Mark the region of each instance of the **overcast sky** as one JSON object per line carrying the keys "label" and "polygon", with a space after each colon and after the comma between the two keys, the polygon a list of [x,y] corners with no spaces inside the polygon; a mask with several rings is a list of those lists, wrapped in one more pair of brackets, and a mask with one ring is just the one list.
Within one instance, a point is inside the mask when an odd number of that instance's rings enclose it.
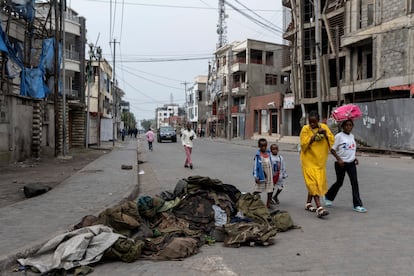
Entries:
{"label": "overcast sky", "polygon": [[[218,20],[218,0],[67,0],[67,5],[86,18],[87,36],[88,42],[97,43],[103,50],[103,56],[113,67],[113,45],[110,41],[117,41],[116,47],[115,72],[119,85],[126,93],[124,100],[129,101],[131,105],[131,111],[138,120],[155,118],[155,108],[171,102],[182,105],[184,101],[184,82],[193,83],[195,77],[199,75],[207,75],[208,59],[193,60],[197,58],[212,58],[218,42],[217,28]],[[282,43],[281,33],[258,25],[226,4],[227,22],[227,42],[242,41],[248,38],[271,42]],[[257,20],[274,29],[283,29],[283,20],[281,0],[226,0],[229,4]],[[164,62],[152,62],[155,60],[164,60]],[[184,61],[177,61],[177,59],[191,59]]]}

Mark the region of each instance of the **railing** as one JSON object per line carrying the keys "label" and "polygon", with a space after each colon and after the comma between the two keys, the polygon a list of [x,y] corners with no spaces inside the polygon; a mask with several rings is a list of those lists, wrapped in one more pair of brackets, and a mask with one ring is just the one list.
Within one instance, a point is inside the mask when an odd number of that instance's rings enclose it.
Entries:
{"label": "railing", "polygon": [[65,58],[68,59],[79,61],[80,60],[79,57],[79,53],[75,51],[70,51],[72,50],[65,49]]}
{"label": "railing", "polygon": [[244,57],[237,57],[233,59],[233,63],[241,63],[246,64],[246,58]]}
{"label": "railing", "polygon": [[69,13],[65,13],[65,18],[68,20],[76,23],[80,23],[80,20],[78,16],[74,16],[74,15]]}

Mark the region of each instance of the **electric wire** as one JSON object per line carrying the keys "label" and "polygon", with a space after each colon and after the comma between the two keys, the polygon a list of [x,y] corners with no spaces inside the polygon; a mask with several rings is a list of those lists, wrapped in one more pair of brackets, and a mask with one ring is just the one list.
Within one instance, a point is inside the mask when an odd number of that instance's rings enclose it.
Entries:
{"label": "electric wire", "polygon": [[174,89],[179,90],[181,91],[182,89],[181,88],[168,85],[161,83],[139,75],[124,68],[124,71],[129,74],[138,78],[140,78],[158,85],[165,87]]}

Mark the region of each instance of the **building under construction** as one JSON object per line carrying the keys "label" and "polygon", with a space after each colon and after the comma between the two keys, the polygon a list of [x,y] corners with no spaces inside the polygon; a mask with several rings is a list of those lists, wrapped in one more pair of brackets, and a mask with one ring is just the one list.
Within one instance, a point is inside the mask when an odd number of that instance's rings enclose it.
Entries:
{"label": "building under construction", "polygon": [[[333,108],[344,103],[359,104],[364,113],[364,120],[359,120],[355,127],[355,131],[360,140],[369,145],[387,148],[399,148],[410,149],[414,148],[414,139],[411,132],[413,118],[412,96],[414,92],[414,41],[413,33],[414,19],[414,0],[282,0],[283,6],[289,9],[291,20],[286,29],[283,37],[291,43],[291,64],[283,70],[291,74],[291,93],[284,96],[293,103],[291,111],[294,118],[293,136],[300,133],[300,125],[304,123],[304,116],[311,110],[318,110],[323,118],[328,118]],[[387,122],[394,122],[394,126]],[[388,133],[398,133],[393,135]]]}
{"label": "building under construction", "polygon": [[[6,163],[24,160],[31,157],[37,158],[48,152],[56,156],[64,153],[70,146],[84,146],[85,140],[85,57],[84,49],[86,41],[85,19],[79,16],[73,11],[65,7],[65,1],[44,1],[35,5],[34,1],[25,1],[25,5],[20,1],[6,0],[0,2],[1,14],[1,36],[0,41],[1,61],[0,114],[0,163]],[[62,71],[62,61],[66,63],[66,68]],[[65,78],[61,78],[64,72]],[[67,27],[63,28],[65,22]]]}

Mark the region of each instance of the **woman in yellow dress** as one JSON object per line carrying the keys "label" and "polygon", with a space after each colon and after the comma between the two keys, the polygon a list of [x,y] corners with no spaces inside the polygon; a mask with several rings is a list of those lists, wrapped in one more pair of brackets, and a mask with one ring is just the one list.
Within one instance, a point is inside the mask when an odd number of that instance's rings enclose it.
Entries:
{"label": "woman in yellow dress", "polygon": [[[325,195],[328,189],[326,171],[326,165],[331,146],[334,144],[334,136],[327,125],[319,122],[319,114],[315,111],[310,111],[308,118],[309,124],[303,127],[300,134],[300,142],[301,150],[300,155],[304,180],[308,191],[307,201],[305,209],[311,212],[316,212],[318,217],[326,216],[330,213],[320,205],[320,196]],[[312,198],[316,205],[316,209],[312,204]]]}

